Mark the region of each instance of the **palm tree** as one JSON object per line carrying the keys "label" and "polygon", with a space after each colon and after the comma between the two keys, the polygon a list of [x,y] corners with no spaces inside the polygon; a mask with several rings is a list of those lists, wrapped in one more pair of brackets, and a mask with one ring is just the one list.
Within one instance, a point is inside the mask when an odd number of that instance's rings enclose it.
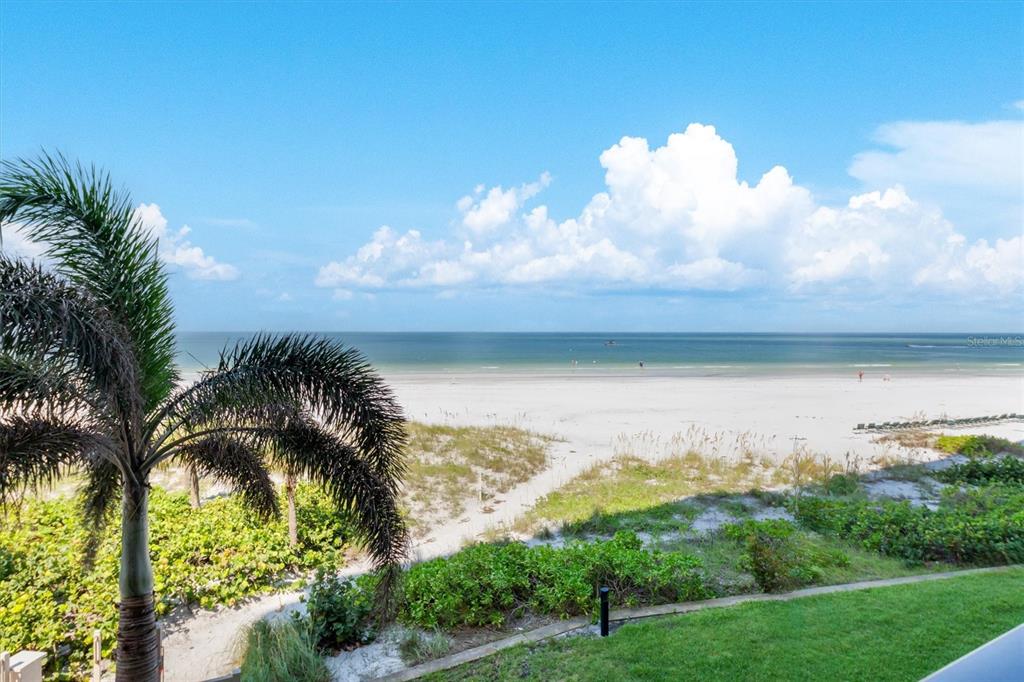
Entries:
{"label": "palm tree", "polygon": [[0,167],[0,224],[20,229],[27,238],[45,246],[41,264],[0,255],[0,495],[3,499],[70,473],[83,475],[84,511],[92,529],[99,530],[120,501],[121,545],[117,680],[157,680],[159,642],[156,628],[147,518],[149,477],[154,468],[168,461],[194,467],[201,475],[225,481],[261,516],[278,514],[276,491],[268,472],[271,467],[294,472],[323,486],[340,509],[350,514],[380,574],[379,596],[387,597],[406,549],[406,530],[397,505],[405,432],[401,412],[390,391],[356,350],[307,335],[258,336],[221,352],[219,363],[190,385],[180,387],[175,365],[173,310],[155,239],[136,216],[129,194],[114,188],[108,174],[44,154],[37,160],[6,161]]}

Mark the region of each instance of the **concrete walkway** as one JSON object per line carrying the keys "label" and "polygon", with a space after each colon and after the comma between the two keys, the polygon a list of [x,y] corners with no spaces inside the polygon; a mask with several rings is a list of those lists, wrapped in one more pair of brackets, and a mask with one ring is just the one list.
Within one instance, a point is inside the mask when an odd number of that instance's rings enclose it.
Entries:
{"label": "concrete walkway", "polygon": [[[918,583],[986,573],[1001,572],[1022,567],[1014,565],[918,575],[896,578],[808,588],[785,593],[740,595],[707,600],[611,611],[610,621],[630,621],[649,617],[679,614],[752,602],[775,601],[787,601],[806,597]],[[591,625],[591,619],[587,617],[578,617],[489,643],[397,672],[378,679],[390,682],[412,680],[433,673],[449,669],[486,657],[503,650],[523,643],[535,643]]]}

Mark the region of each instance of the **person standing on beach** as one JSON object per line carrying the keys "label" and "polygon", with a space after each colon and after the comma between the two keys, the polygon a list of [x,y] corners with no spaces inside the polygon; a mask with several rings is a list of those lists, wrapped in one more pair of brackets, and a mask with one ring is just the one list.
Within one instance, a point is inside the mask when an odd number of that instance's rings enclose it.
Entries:
{"label": "person standing on beach", "polygon": [[862,382],[863,380],[864,373],[862,370],[858,372],[858,378],[859,382]]}

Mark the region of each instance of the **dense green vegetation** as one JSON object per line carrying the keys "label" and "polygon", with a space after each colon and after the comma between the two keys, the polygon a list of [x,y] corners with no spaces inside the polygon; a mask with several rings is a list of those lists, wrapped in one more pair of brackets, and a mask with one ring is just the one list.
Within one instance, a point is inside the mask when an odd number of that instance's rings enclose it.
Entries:
{"label": "dense green vegetation", "polygon": [[527,612],[561,617],[594,612],[597,587],[610,586],[621,604],[661,603],[704,598],[712,595],[705,584],[699,559],[684,553],[645,550],[635,533],[621,532],[610,540],[590,543],[572,543],[561,549],[546,546],[528,547],[522,543],[481,544],[466,549],[448,558],[441,558],[415,565],[404,576],[400,620],[422,627],[500,626],[513,616]]}
{"label": "dense green vegetation", "polygon": [[991,482],[1002,482],[1018,484],[1024,484],[1024,460],[1013,457],[1003,457],[1001,458],[973,458],[961,464],[956,464],[943,471],[936,472],[935,477],[944,482],[952,484],[965,484],[978,485]]}
{"label": "dense green vegetation", "polygon": [[[285,520],[260,521],[234,496],[207,501],[199,510],[191,509],[186,495],[154,487],[150,498],[157,613],[162,616],[181,605],[206,608],[231,604],[257,593],[290,587],[318,568],[343,566],[349,527],[325,494],[311,484],[299,484],[297,495],[299,545],[289,548]],[[92,570],[83,570],[81,563],[88,537],[79,499],[67,497],[47,501],[29,497],[20,505],[12,505],[0,519],[5,531],[0,539],[0,603],[12,605],[0,611],[0,650],[28,648],[49,651],[49,670],[81,671],[91,651],[91,630],[98,628],[103,632],[104,656],[111,659],[116,629],[117,571],[120,542],[116,524],[109,524],[99,542],[99,550]],[[491,481],[518,481],[536,466],[543,466],[547,439],[510,427],[453,429],[412,423],[409,456],[414,471],[413,482],[430,488],[450,472],[418,465],[443,453],[459,472],[458,461],[487,469]],[[322,651],[330,651],[373,638],[368,589],[346,591],[326,571],[308,599],[312,620],[302,626],[312,630],[315,644]],[[515,460],[522,448],[525,463],[509,464],[505,460]]]}
{"label": "dense green vegetation", "polygon": [[[114,570],[90,573],[118,584],[117,608],[104,585],[82,591],[72,576],[70,598],[48,573],[42,580],[58,596],[39,607],[21,589],[9,611],[27,627],[51,629],[42,639],[64,638],[77,646],[80,633],[59,631],[64,617],[107,619],[106,613],[119,613],[116,677],[117,682],[157,682],[161,677],[157,593],[194,596],[213,580],[228,586],[225,601],[245,594],[253,585],[240,560],[217,546],[231,567],[213,576],[194,571],[204,582],[174,584],[177,557],[153,546],[179,534],[165,527],[163,537],[150,535],[151,474],[175,464],[228,485],[261,521],[273,520],[280,508],[271,470],[317,482],[360,532],[365,551],[382,577],[378,594],[387,599],[406,553],[408,533],[398,505],[406,438],[403,413],[390,391],[359,351],[310,334],[257,335],[223,349],[216,364],[182,387],[176,363],[175,316],[157,233],[149,227],[131,199],[103,170],[43,152],[37,159],[5,159],[0,165],[0,221],[41,247],[37,259],[0,254],[0,504],[72,475],[84,478],[80,507],[93,541],[103,540],[104,524],[119,516],[120,560]],[[287,558],[254,556],[256,584],[287,567]],[[69,607],[82,593],[103,601],[84,615]],[[200,532],[181,552],[211,552]],[[76,558],[92,559],[92,552],[77,551]],[[27,560],[16,556],[3,561],[11,565]],[[11,568],[17,577],[35,573]],[[154,555],[168,563],[154,566]]]}
{"label": "dense green vegetation", "polygon": [[1015,569],[1000,573],[969,576],[918,584],[804,598],[787,602],[755,603],[626,625],[607,639],[583,637],[557,640],[534,647],[521,646],[465,666],[424,678],[428,680],[562,680],[566,681],[673,680],[699,680],[703,682],[732,682],[736,680],[864,680],[902,682],[917,680],[1024,621],[1024,570]]}
{"label": "dense green vegetation", "polygon": [[842,549],[824,548],[810,540],[786,520],[768,520],[762,521],[748,520],[742,523],[723,527],[723,535],[741,543],[744,549],[737,563],[737,567],[750,573],[759,588],[767,592],[784,591],[821,581],[829,568],[850,566],[850,558]]}
{"label": "dense green vegetation", "polygon": [[[211,500],[198,510],[191,508],[186,494],[169,494],[156,487],[150,496],[152,552],[158,613],[163,614],[180,605],[210,606],[234,603],[245,597],[273,589],[321,565],[341,566],[348,529],[326,495],[310,484],[298,486],[299,545],[290,548],[285,521],[260,522],[235,496]],[[93,571],[84,571],[80,562],[88,536],[77,499],[63,498],[50,501],[28,500],[19,510],[11,509],[3,519],[4,531],[0,537],[0,616],[0,649],[14,651],[27,648],[49,652],[52,671],[67,665],[71,671],[81,671],[90,654],[93,628],[102,630],[106,657],[111,656],[117,624],[119,534],[117,524],[108,525],[99,546]]]}
{"label": "dense green vegetation", "polygon": [[[612,474],[589,472],[570,486],[583,500],[576,505],[564,490],[540,502],[547,513],[559,508],[576,518],[560,530],[578,539],[560,548],[503,541],[469,547],[451,556],[416,564],[401,575],[397,618],[413,628],[402,641],[403,657],[414,663],[446,654],[453,644],[447,633],[470,627],[504,627],[520,616],[564,617],[595,612],[597,586],[610,585],[616,607],[681,601],[757,591],[782,591],[812,584],[831,584],[948,569],[950,563],[987,564],[1024,561],[1024,486],[1020,459],[979,455],[935,475],[951,485],[934,511],[904,502],[869,500],[857,475],[830,475],[797,497],[782,493],[714,493],[676,500],[680,487],[691,486],[700,461],[665,460],[657,465],[622,457]],[[262,670],[269,646],[282,648],[282,657],[304,665],[303,646],[323,655],[372,640],[377,625],[372,616],[373,575],[352,581],[335,578],[328,567],[342,565],[347,529],[326,496],[307,484],[299,487],[300,546],[290,550],[284,522],[258,523],[232,498],[216,499],[193,511],[184,494],[152,493],[154,558],[161,614],[180,604],[229,604],[251,594],[281,586],[282,575],[297,579],[323,565],[308,598],[309,616],[295,622],[293,628],[256,632],[251,664]],[[0,544],[0,596],[16,606],[0,614],[0,645],[11,648],[33,646],[47,649],[76,669],[84,660],[93,626],[111,634],[115,625],[108,606],[117,600],[110,577],[115,572],[118,540],[112,530],[103,538],[94,574],[82,574],[77,564],[86,536],[74,500],[31,501],[6,521],[15,531]],[[738,520],[710,533],[694,534],[688,529],[708,509],[726,511]],[[789,507],[798,522],[752,519],[752,509]],[[597,489],[611,500],[609,507],[579,518]],[[628,497],[646,488],[643,508]],[[312,667],[294,679],[318,679]]]}
{"label": "dense green vegetation", "polygon": [[321,569],[317,573],[306,598],[307,614],[302,620],[307,621],[312,633],[314,643],[319,651],[332,655],[344,647],[368,643],[377,636],[372,617],[373,599],[370,576],[365,576],[360,580],[341,578],[335,572]]}
{"label": "dense green vegetation", "polygon": [[1002,564],[1024,561],[1024,487],[997,483],[963,491],[946,489],[941,506],[935,510],[901,501],[877,501],[804,497],[791,506],[798,520],[815,531],[855,541],[867,549],[913,561],[940,561],[963,564]]}
{"label": "dense green vegetation", "polygon": [[936,449],[952,454],[957,453],[972,457],[1003,453],[1008,453],[1024,458],[1024,446],[1018,444],[1009,440],[992,436],[982,435],[942,435],[937,438],[935,444]]}

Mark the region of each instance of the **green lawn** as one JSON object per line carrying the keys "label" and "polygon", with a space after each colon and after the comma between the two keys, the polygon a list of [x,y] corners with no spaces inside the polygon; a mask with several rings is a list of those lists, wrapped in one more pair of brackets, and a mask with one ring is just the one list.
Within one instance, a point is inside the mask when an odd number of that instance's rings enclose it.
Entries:
{"label": "green lawn", "polygon": [[588,637],[564,639],[529,648],[523,645],[478,662],[426,678],[434,680],[699,680],[703,681],[768,680],[917,680],[1024,621],[1024,568],[1005,572],[772,603],[755,603],[625,625],[606,640]]}

